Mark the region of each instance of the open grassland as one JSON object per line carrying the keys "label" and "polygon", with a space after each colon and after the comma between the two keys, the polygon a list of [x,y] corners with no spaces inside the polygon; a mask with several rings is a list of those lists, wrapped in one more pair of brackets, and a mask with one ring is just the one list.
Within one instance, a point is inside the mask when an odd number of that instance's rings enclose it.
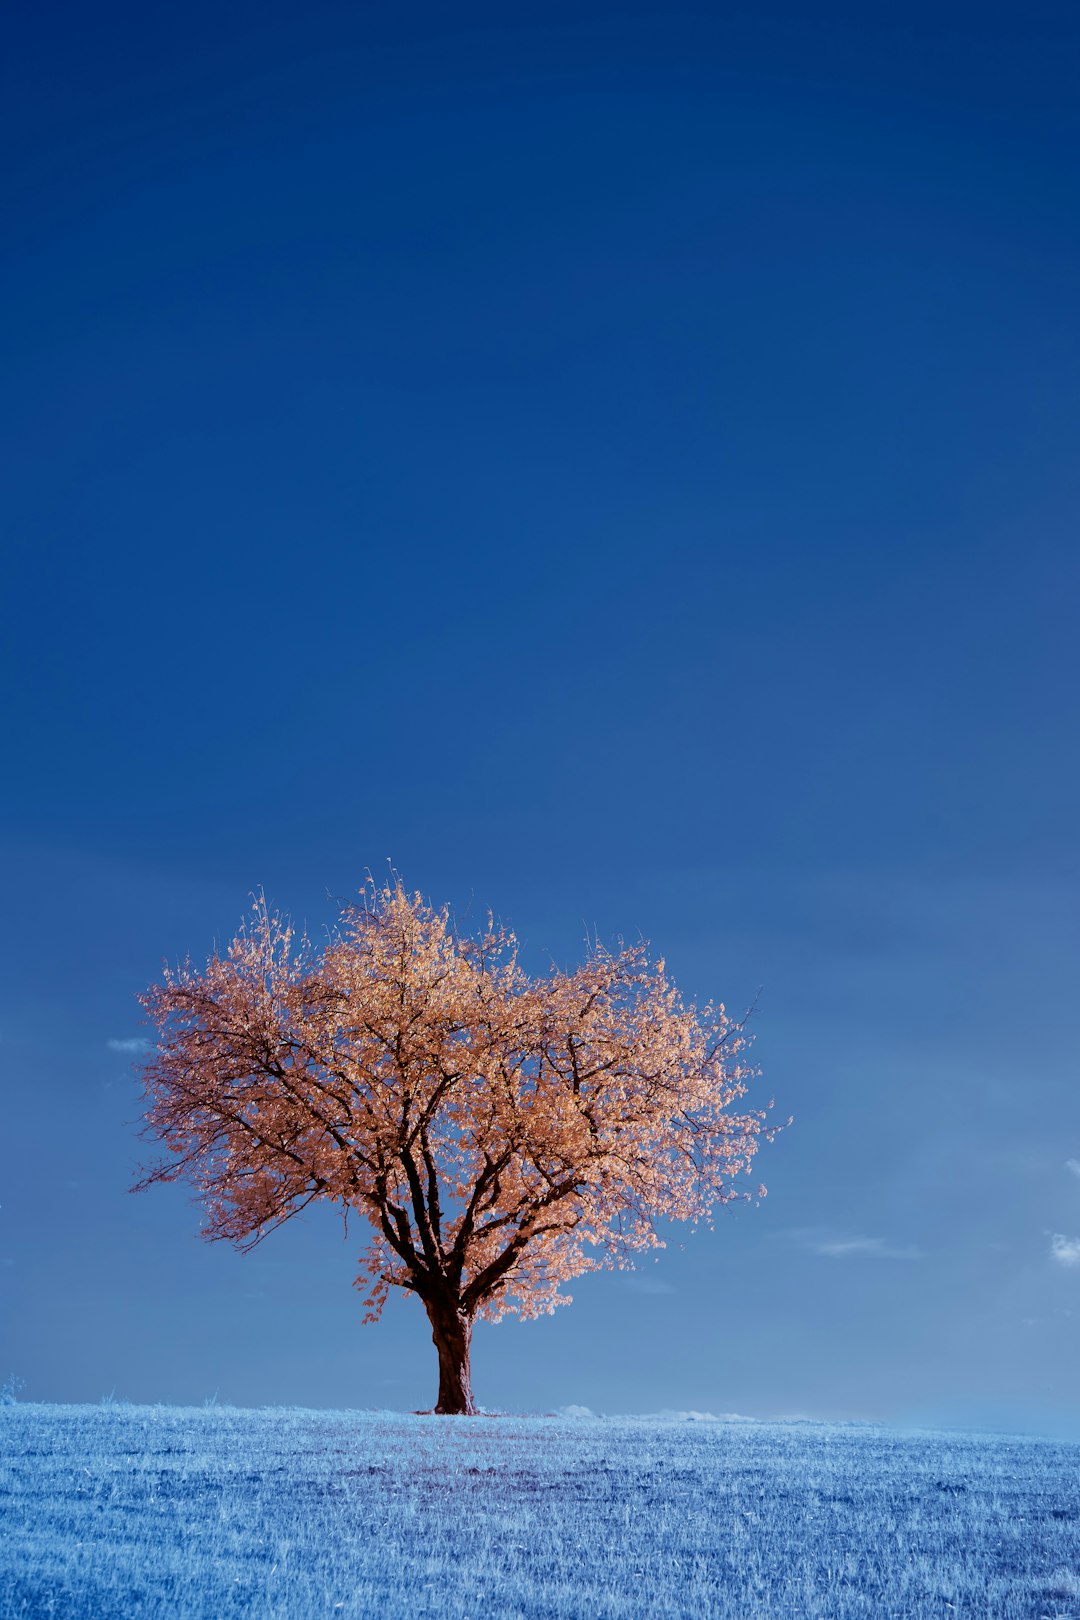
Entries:
{"label": "open grassland", "polygon": [[130,1616],[227,1617],[436,1617],[440,1620],[603,1620],[900,1617],[1080,1617],[1080,1447],[1036,1440],[937,1434],[900,1435],[876,1427],[650,1419],[442,1418],[352,1412],[19,1405],[0,1410],[0,1617],[98,1620]]}

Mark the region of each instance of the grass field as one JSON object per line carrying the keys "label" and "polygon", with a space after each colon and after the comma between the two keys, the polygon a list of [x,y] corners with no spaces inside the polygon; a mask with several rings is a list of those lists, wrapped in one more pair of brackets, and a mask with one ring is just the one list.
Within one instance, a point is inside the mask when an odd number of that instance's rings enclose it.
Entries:
{"label": "grass field", "polygon": [[998,1620],[1080,1616],[1080,1447],[1038,1440],[937,1434],[899,1435],[877,1427],[678,1420],[489,1417],[453,1419],[375,1413],[26,1404],[0,1408],[0,1617],[109,1620],[113,1617],[342,1617],[558,1620],[822,1617],[993,1617]]}

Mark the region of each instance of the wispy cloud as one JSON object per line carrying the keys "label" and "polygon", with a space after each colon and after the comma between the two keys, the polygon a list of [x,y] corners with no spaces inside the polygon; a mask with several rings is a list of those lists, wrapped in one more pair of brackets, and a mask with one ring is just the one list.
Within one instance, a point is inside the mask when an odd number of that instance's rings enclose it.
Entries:
{"label": "wispy cloud", "polygon": [[1080,1159],[1070,1158],[1065,1163],[1065,1168],[1075,1176],[1080,1178]]}
{"label": "wispy cloud", "polygon": [[1080,1237],[1068,1237],[1060,1233],[1056,1233],[1051,1235],[1050,1251],[1053,1258],[1062,1265],[1069,1267],[1075,1267],[1080,1266]]}
{"label": "wispy cloud", "polygon": [[801,1244],[813,1253],[834,1259],[918,1260],[922,1258],[922,1252],[915,1245],[898,1245],[876,1237],[832,1237],[803,1232],[799,1237]]}
{"label": "wispy cloud", "polygon": [[143,1038],[118,1039],[111,1038],[106,1041],[107,1047],[113,1051],[130,1054],[139,1054],[149,1050],[149,1041]]}
{"label": "wispy cloud", "polygon": [[661,1278],[635,1273],[621,1273],[618,1278],[624,1286],[645,1295],[669,1295],[676,1292],[674,1286],[669,1282]]}

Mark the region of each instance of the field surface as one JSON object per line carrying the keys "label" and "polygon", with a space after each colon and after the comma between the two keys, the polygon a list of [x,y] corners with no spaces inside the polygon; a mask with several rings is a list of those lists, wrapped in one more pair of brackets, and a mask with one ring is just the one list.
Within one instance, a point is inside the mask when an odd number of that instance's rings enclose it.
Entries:
{"label": "field surface", "polygon": [[863,1617],[867,1620],[1080,1617],[1080,1447],[1037,1440],[933,1434],[901,1435],[874,1427],[667,1419],[513,1418],[452,1419],[375,1413],[26,1404],[0,1408],[0,1617],[94,1620],[151,1616],[228,1620],[231,1616],[468,1620],[638,1620]]}

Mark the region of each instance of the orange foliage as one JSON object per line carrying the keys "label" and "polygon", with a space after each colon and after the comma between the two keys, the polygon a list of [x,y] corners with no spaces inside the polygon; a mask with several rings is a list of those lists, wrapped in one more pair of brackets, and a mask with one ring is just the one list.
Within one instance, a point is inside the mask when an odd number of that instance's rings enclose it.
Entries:
{"label": "orange foliage", "polygon": [[709,1222],[717,1207],[733,1198],[767,1130],[764,1110],[734,1111],[755,1072],[738,1062],[747,1040],[721,1006],[684,1005],[660,961],[650,962],[644,947],[591,949],[583,966],[530,979],[518,964],[515,936],[490,921],[479,938],[459,935],[447,910],[435,910],[397,884],[368,887],[321,952],[258,901],[239,936],[201,972],[186,964],[140,998],[160,1035],[145,1072],[147,1132],[168,1154],[138,1185],[188,1178],[206,1210],[205,1236],[247,1246],[318,1198],[366,1218],[372,1231],[359,1282],[367,1291],[368,1321],[377,1317],[391,1285],[417,1293],[430,1310],[442,1300],[462,1319],[533,1316],[567,1300],[562,1284],[601,1265],[627,1265],[639,1252],[662,1246],[657,1221]]}

